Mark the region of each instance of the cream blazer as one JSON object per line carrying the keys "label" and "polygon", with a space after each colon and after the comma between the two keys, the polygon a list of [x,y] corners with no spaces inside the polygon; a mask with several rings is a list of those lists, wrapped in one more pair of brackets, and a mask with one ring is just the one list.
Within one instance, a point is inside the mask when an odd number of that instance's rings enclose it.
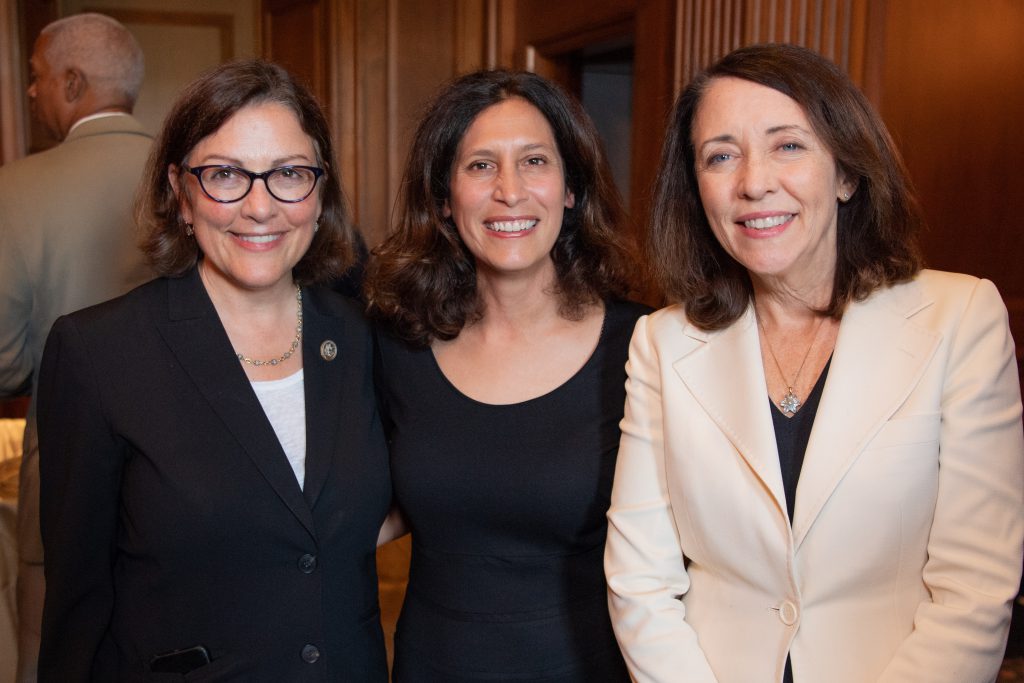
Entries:
{"label": "cream blazer", "polygon": [[612,621],[627,662],[636,681],[667,683],[762,683],[780,680],[790,652],[796,683],[928,682],[980,683],[997,677],[1021,572],[1024,531],[1024,438],[1018,377],[1005,308],[992,282],[964,275],[924,271],[913,282],[879,291],[845,312],[800,476],[793,522],[789,523],[753,310],[725,330],[708,333],[693,327],[677,305],[639,320],[630,347],[625,415],[609,518],[606,563]]}

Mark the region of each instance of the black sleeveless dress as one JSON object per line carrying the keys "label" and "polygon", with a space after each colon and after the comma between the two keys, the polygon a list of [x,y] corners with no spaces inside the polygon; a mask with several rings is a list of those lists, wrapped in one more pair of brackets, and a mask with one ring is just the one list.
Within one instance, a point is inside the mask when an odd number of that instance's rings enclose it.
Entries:
{"label": "black sleeveless dress", "polygon": [[442,373],[430,350],[413,350],[385,336],[380,343],[380,385],[390,440],[394,494],[412,529],[413,546],[409,585],[396,632],[394,680],[403,683],[426,681],[481,681],[622,682],[630,680],[610,626],[603,566],[606,519],[624,404],[625,363],[634,322],[650,309],[633,303],[609,302],[598,346],[584,366],[567,382],[546,395],[513,405],[481,404],[458,391]]}

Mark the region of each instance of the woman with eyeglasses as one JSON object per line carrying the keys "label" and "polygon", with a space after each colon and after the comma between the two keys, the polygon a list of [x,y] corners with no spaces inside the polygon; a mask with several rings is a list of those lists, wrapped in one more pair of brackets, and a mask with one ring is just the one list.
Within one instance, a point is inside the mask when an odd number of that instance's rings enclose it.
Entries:
{"label": "woman with eyeglasses", "polygon": [[312,95],[280,67],[257,60],[222,65],[187,87],[165,122],[139,195],[138,218],[147,231],[143,247],[161,277],[120,298],[58,319],[46,344],[39,390],[42,520],[47,582],[39,681],[100,680],[387,681],[386,661],[378,610],[375,545],[392,496],[387,456],[372,385],[372,338],[356,306],[319,285],[338,275],[351,259],[353,232],[347,218],[327,122]]}

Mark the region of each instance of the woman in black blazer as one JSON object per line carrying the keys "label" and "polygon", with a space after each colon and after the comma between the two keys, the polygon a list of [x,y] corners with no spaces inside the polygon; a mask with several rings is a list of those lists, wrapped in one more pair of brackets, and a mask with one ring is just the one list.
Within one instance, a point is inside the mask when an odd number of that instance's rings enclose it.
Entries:
{"label": "woman in black blazer", "polygon": [[374,550],[390,499],[390,478],[371,377],[372,341],[358,308],[318,284],[337,276],[351,259],[353,232],[347,221],[328,126],[314,99],[282,69],[263,61],[230,63],[200,78],[185,91],[167,119],[140,195],[139,217],[149,229],[144,247],[162,277],[116,300],[58,319],[46,345],[39,389],[42,518],[47,584],[39,681],[387,681],[386,663],[378,608]]}

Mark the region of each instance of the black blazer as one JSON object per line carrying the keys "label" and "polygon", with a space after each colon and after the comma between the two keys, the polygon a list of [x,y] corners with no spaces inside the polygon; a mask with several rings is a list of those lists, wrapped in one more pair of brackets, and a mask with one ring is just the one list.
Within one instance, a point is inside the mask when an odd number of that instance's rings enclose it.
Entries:
{"label": "black blazer", "polygon": [[[326,289],[303,289],[303,352],[307,442],[305,490],[301,489],[194,268],[183,278],[154,280],[122,297],[59,319],[48,337],[38,393],[42,516],[47,582],[39,681],[166,681],[387,681],[386,663],[378,606],[374,545],[391,496],[387,454],[373,391],[371,334],[356,307]],[[199,645],[207,648],[212,662],[187,675],[150,673],[153,656]],[[337,345],[337,357],[326,361],[320,345],[329,339]]]}

